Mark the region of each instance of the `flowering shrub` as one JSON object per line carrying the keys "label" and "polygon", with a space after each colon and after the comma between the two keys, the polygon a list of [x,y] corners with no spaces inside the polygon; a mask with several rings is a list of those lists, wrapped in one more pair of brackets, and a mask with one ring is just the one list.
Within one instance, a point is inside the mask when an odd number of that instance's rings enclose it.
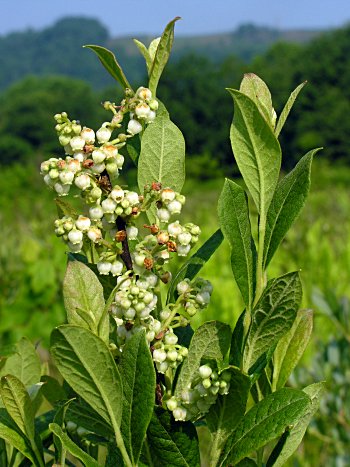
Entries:
{"label": "flowering shrub", "polygon": [[[72,465],[74,457],[86,465],[155,465],[198,466],[200,461],[196,426],[206,426],[211,436],[210,465],[282,465],[297,448],[322,395],[322,383],[317,383],[300,390],[284,387],[308,342],[312,326],[312,315],[299,310],[302,291],[298,271],[267,281],[267,267],[279,244],[302,208],[309,190],[313,151],[304,156],[292,172],[279,182],[281,155],[278,136],[301,86],[291,96],[278,120],[266,84],[254,74],[245,75],[240,90],[229,89],[235,103],[235,115],[231,130],[232,149],[247,188],[259,212],[257,246],[252,231],[246,191],[234,182],[226,179],[218,204],[220,227],[195,253],[190,254],[200,237],[200,227],[191,223],[181,223],[180,214],[186,199],[183,195],[185,144],[180,130],[172,123],[165,107],[156,97],[157,85],[171,50],[176,19],[168,24],[161,38],[153,40],[149,48],[135,41],[146,61],[149,78],[148,86],[133,91],[113,54],[102,47],[90,46],[110,73],[126,90],[121,103],[105,102],[102,106],[112,114],[96,132],[63,113],[55,115],[57,133],[65,158],[52,157],[40,165],[45,183],[56,192],[59,217],[55,222],[55,234],[65,242],[70,254],[63,290],[68,323],[53,330],[50,353],[64,381],[42,374],[35,349],[24,339],[18,345],[17,352],[3,364],[0,390],[4,406],[0,416],[1,454],[3,465],[13,465],[16,458],[40,466],[56,463]],[[232,333],[229,325],[216,321],[207,322],[193,332],[190,319],[209,305],[213,289],[211,283],[197,275],[221,243],[224,236],[232,247],[232,270],[246,306]],[[127,155],[137,166],[139,192],[130,190],[118,178]],[[64,199],[69,193],[82,199],[82,209],[78,212]],[[44,397],[53,409],[34,419]],[[175,258],[185,261],[179,270],[172,274],[171,261]]]}

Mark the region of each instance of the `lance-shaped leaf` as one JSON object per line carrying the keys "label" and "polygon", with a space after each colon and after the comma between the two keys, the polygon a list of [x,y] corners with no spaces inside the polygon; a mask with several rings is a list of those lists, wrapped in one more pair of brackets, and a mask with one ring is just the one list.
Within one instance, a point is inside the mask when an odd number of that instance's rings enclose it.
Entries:
{"label": "lance-shaped leaf", "polygon": [[265,217],[268,208],[274,193],[278,180],[281,162],[281,150],[277,139],[274,134],[272,129],[260,112],[257,106],[248,96],[234,89],[228,89],[232,96],[235,104],[234,119],[231,127],[230,134],[232,149],[238,166],[244,180],[261,216]]}
{"label": "lance-shaped leaf", "polygon": [[229,242],[231,249],[231,265],[234,276],[246,305],[250,310],[254,295],[254,290],[256,263],[256,251],[254,242],[252,238],[247,197],[245,191],[238,185],[230,180],[226,179],[225,183],[218,202],[218,212],[221,228],[225,237]]}
{"label": "lance-shaped leaf", "polygon": [[179,397],[184,389],[187,389],[195,375],[201,363],[202,358],[214,359],[221,362],[229,349],[231,334],[230,326],[226,324],[217,321],[213,321],[205,323],[196,330],[191,340],[187,358],[184,360],[176,386],[175,393],[175,397]]}
{"label": "lance-shaped leaf", "polygon": [[273,462],[268,462],[267,465],[272,467],[279,467],[285,464],[288,458],[295,452],[302,440],[306,431],[308,425],[319,407],[320,401],[325,391],[325,386],[323,382],[312,384],[303,389],[303,390],[311,399],[305,408],[303,414],[299,419],[296,424],[293,425],[289,431],[289,435],[284,443],[279,455],[273,458],[275,452],[272,452],[270,457],[275,461]]}
{"label": "lance-shaped leaf", "polygon": [[269,352],[292,326],[295,319],[302,295],[302,288],[298,272],[292,272],[271,281],[268,285],[252,313],[252,320],[247,339],[244,351],[243,362],[243,367],[246,372],[251,372],[261,357],[265,354]]}
{"label": "lance-shaped leaf", "polygon": [[121,86],[125,89],[127,88],[132,89],[130,84],[127,79],[121,67],[117,61],[115,55],[109,50],[103,47],[95,45],[85,45],[84,47],[92,50],[98,57],[103,66],[114,79],[121,84]]}
{"label": "lance-shaped leaf", "polygon": [[152,417],[154,403],[156,380],[154,366],[148,345],[146,341],[144,332],[138,332],[124,346],[120,363],[120,367],[123,383],[123,412],[121,429],[126,447],[130,457],[136,466],[138,461],[148,425]]}
{"label": "lance-shaped leaf", "polygon": [[302,83],[291,93],[281,113],[279,118],[275,129],[275,133],[276,137],[278,137],[286,121],[289,114],[298,95],[303,88],[307,83],[307,81],[306,81]]}
{"label": "lance-shaped leaf", "polygon": [[12,446],[16,449],[27,458],[31,461],[34,466],[38,465],[35,455],[31,447],[29,442],[25,436],[20,431],[5,409],[0,408],[0,438],[4,439],[8,444]]}
{"label": "lance-shaped leaf", "polygon": [[198,250],[198,251],[187,260],[174,277],[169,288],[167,299],[167,303],[172,302],[176,294],[176,290],[177,284],[186,278],[192,280],[206,263],[221,244],[223,239],[223,235],[220,229],[218,229]]}
{"label": "lance-shaped leaf", "polygon": [[66,433],[62,430],[60,426],[55,423],[51,423],[49,426],[51,431],[59,438],[64,448],[74,456],[78,459],[81,460],[86,467],[98,467],[101,465],[97,461],[84,451],[72,441]]}
{"label": "lance-shaped leaf", "polygon": [[33,443],[35,437],[34,420],[34,413],[30,397],[23,383],[13,375],[8,375],[1,378],[0,387],[0,392],[5,408],[23,434]]}
{"label": "lance-shaped leaf", "polygon": [[67,407],[66,413],[65,417],[66,421],[70,421],[74,422],[77,426],[81,426],[86,429],[108,439],[113,435],[113,431],[110,426],[89,406],[82,401],[72,401]]}
{"label": "lance-shaped leaf", "polygon": [[266,268],[284,237],[304,206],[310,187],[311,166],[313,157],[321,148],[318,148],[307,153],[298,163],[293,170],[280,181],[276,189],[267,214],[265,239],[264,244],[264,268]]}
{"label": "lance-shaped leaf", "polygon": [[146,64],[148,75],[149,75],[152,65],[153,60],[152,59],[150,55],[149,51],[145,45],[140,41],[136,39],[133,39],[134,42],[140,52],[144,58],[146,62]]}
{"label": "lance-shaped leaf", "polygon": [[242,419],[237,427],[233,436],[228,441],[225,447],[224,453],[221,457],[219,465],[223,467],[231,464],[234,465],[247,456],[265,445],[282,434],[287,426],[295,424],[303,416],[304,412],[310,401],[308,395],[302,391],[289,388],[284,388],[268,396],[250,409]]}
{"label": "lance-shaped leaf", "polygon": [[215,404],[211,406],[210,410],[206,417],[207,424],[212,436],[212,442],[210,454],[211,465],[217,465],[222,450],[226,442],[233,434],[238,424],[245,413],[246,409],[247,401],[251,384],[249,377],[245,375],[237,368],[224,369],[226,373],[228,370],[231,374],[229,393],[226,395],[219,395]]}
{"label": "lance-shaped leaf", "polygon": [[184,467],[200,467],[200,462],[197,433],[192,423],[188,422],[179,423],[174,421],[168,412],[161,409],[157,408],[148,427],[147,434],[148,454],[152,463],[147,465],[161,466]]}
{"label": "lance-shaped leaf", "polygon": [[138,183],[141,193],[144,189],[144,186],[154,181],[162,183],[164,187],[170,187],[177,191],[181,191],[185,178],[185,142],[181,132],[174,123],[170,121],[166,116],[156,117],[154,122],[146,128],[142,138],[141,146],[141,150],[138,162]]}
{"label": "lance-shaped leaf", "polygon": [[302,356],[309,342],[311,336],[313,325],[313,311],[308,309],[298,311],[297,315],[292,327],[278,343],[274,355],[273,362],[274,366],[273,379],[273,386],[274,390],[279,389],[283,387]]}
{"label": "lance-shaped leaf", "polygon": [[234,329],[232,335],[230,350],[229,359],[229,364],[240,368],[241,366],[243,354],[244,330],[244,321],[246,318],[246,310],[244,310],[239,317],[237,321]]}
{"label": "lance-shaped leaf", "polygon": [[153,61],[152,66],[149,72],[149,87],[155,97],[158,83],[165,66],[169,58],[174,38],[174,32],[175,22],[181,18],[177,17],[168,23],[159,41],[154,57]]}
{"label": "lance-shaped leaf", "polygon": [[[105,342],[108,342],[109,330],[109,318],[107,314],[103,313],[105,305],[103,294],[103,288],[96,275],[92,272],[90,268],[79,261],[69,261],[63,285],[63,292],[64,302],[67,313],[67,319],[69,324],[75,324],[98,333]],[[89,325],[89,319],[94,321],[93,329]],[[87,319],[81,318],[85,313]]]}
{"label": "lance-shaped leaf", "polygon": [[270,126],[274,127],[273,121],[274,119],[274,110],[273,108],[271,94],[265,82],[259,77],[253,73],[245,74],[240,86],[240,92],[248,96],[255,103],[262,115]]}
{"label": "lance-shaped leaf", "polygon": [[86,401],[113,429],[116,434],[120,434],[120,426],[122,411],[122,400],[123,394],[121,378],[112,356],[104,342],[98,337],[85,328],[69,325],[64,325],[54,329],[51,338],[51,353],[61,374],[74,391]]}
{"label": "lance-shaped leaf", "polygon": [[16,353],[8,357],[0,373],[0,376],[10,374],[16,377],[27,387],[37,383],[40,381],[41,373],[41,366],[39,357],[33,344],[26,338],[22,338],[16,345]]}

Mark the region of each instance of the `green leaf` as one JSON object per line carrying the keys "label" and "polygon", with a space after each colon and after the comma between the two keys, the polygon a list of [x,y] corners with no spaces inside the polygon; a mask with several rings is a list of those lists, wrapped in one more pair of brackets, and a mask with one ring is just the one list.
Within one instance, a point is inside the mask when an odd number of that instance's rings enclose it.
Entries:
{"label": "green leaf", "polygon": [[3,402],[6,409],[18,427],[22,432],[31,442],[35,439],[34,420],[34,413],[30,397],[23,383],[19,379],[12,375],[8,375],[1,378],[0,387],[0,391]]}
{"label": "green leaf", "polygon": [[47,375],[43,375],[40,380],[44,383],[42,387],[42,393],[48,402],[54,407],[59,401],[65,401],[68,397],[65,391],[56,379]]}
{"label": "green leaf", "polygon": [[221,452],[226,442],[233,434],[236,427],[245,413],[251,383],[249,377],[245,375],[237,368],[232,367],[223,371],[230,371],[231,377],[229,391],[228,395],[219,395],[215,404],[211,406],[210,410],[206,417],[207,424],[212,436],[212,441],[210,457],[211,465],[217,465]]}
{"label": "green leaf", "polygon": [[51,423],[49,426],[51,431],[59,438],[61,442],[65,449],[78,459],[82,461],[86,467],[99,467],[100,464],[93,458],[84,451],[72,441],[66,433],[62,430],[60,426],[55,423]]}
{"label": "green leaf", "polygon": [[267,215],[264,245],[264,257],[263,262],[265,270],[271,260],[274,254],[285,235],[299,214],[304,205],[309,192],[311,180],[311,167],[313,156],[321,149],[319,148],[309,152],[301,159],[293,170],[279,182],[270,205]]}
{"label": "green leaf", "polygon": [[[67,319],[69,324],[75,324],[90,330],[96,333],[107,343],[109,338],[109,318],[107,314],[103,313],[105,305],[103,294],[103,288],[96,275],[92,272],[90,268],[79,261],[69,261],[63,285],[63,292],[64,302],[67,313]],[[92,330],[87,321],[80,316],[84,312],[88,317],[94,321],[95,325]]]}
{"label": "green leaf", "polygon": [[292,326],[295,319],[302,295],[302,288],[298,272],[292,272],[271,281],[263,293],[252,313],[252,320],[247,339],[244,351],[243,362],[243,369],[247,372],[251,372],[254,366],[265,353],[275,346],[278,342]]}
{"label": "green leaf", "polygon": [[187,358],[185,359],[180,372],[175,391],[175,397],[180,397],[183,390],[188,388],[192,381],[201,363],[202,358],[214,359],[218,361],[222,361],[228,350],[230,344],[231,332],[229,325],[216,321],[213,321],[205,323],[196,330],[191,340]]}
{"label": "green leaf", "polygon": [[91,407],[81,401],[72,401],[67,408],[66,413],[66,420],[71,421],[84,428],[99,435],[109,439],[113,436],[113,432],[108,424],[102,419],[98,413],[91,409]]}
{"label": "green leaf", "polygon": [[250,310],[254,297],[256,262],[256,251],[251,232],[247,195],[241,187],[229,179],[226,179],[218,203],[218,212],[221,228],[225,237],[229,242],[231,249],[231,265],[234,276],[246,305]]}
{"label": "green leaf", "polygon": [[154,466],[181,467],[199,467],[200,465],[197,433],[192,423],[188,422],[175,422],[167,411],[157,408],[153,415],[147,431],[147,437],[149,452]]}
{"label": "green leaf", "polygon": [[95,45],[85,45],[84,48],[88,48],[95,52],[103,66],[114,79],[121,84],[121,86],[125,89],[127,88],[132,89],[132,88],[125,75],[122,69],[116,59],[115,55],[109,50],[103,47]]}
{"label": "green leaf", "polygon": [[270,126],[274,128],[274,110],[273,108],[271,94],[265,82],[259,77],[253,73],[245,74],[240,86],[240,92],[246,95],[255,103],[259,110],[262,115]]}
{"label": "green leaf", "polygon": [[243,458],[237,465],[236,463],[236,467],[255,467],[257,466],[256,462],[249,458]]}
{"label": "green leaf", "polygon": [[148,126],[144,132],[141,143],[141,150],[138,162],[138,185],[141,192],[143,192],[145,186],[155,181],[161,183],[165,187],[169,187],[177,191],[181,191],[185,178],[185,142],[181,132],[174,123],[164,116],[158,116],[152,124]]}
{"label": "green leaf", "polygon": [[0,438],[4,439],[8,444],[12,446],[16,449],[32,462],[33,465],[38,465],[34,452],[30,446],[29,442],[23,434],[19,430],[17,426],[14,422],[10,417],[5,409],[0,408]]}
{"label": "green leaf", "polygon": [[179,270],[173,279],[170,285],[168,292],[167,299],[167,304],[173,301],[175,297],[177,284],[186,278],[192,280],[198,273],[206,263],[221,244],[223,239],[223,235],[220,229],[218,229],[197,251],[196,253],[189,258]]}
{"label": "green leaf", "polygon": [[237,367],[241,367],[242,360],[243,354],[244,327],[244,322],[246,315],[246,310],[244,310],[239,317],[236,323],[232,336],[230,349],[229,360],[229,364]]}
{"label": "green leaf", "polygon": [[296,423],[303,416],[305,408],[309,405],[310,399],[303,391],[289,388],[284,388],[268,396],[250,409],[242,419],[237,427],[233,436],[226,445],[224,454],[221,458],[220,462],[220,466],[234,465],[247,456],[282,434],[287,426]]}
{"label": "green leaf", "polygon": [[123,394],[121,378],[113,358],[106,345],[101,339],[86,329],[76,326],[65,325],[55,328],[51,336],[51,353],[60,372],[69,385],[111,426],[116,434],[120,432],[120,425],[122,413],[122,400]]}
{"label": "green leaf", "polygon": [[138,160],[141,148],[141,143],[139,135],[134,135],[133,138],[129,139],[126,144],[126,148],[129,155],[137,168],[138,163]]}
{"label": "green leaf", "polygon": [[302,390],[309,396],[311,400],[305,408],[302,415],[294,426],[290,429],[288,438],[287,438],[279,455],[274,463],[268,464],[272,466],[277,467],[284,465],[288,458],[295,452],[302,440],[306,431],[308,425],[319,407],[320,401],[325,391],[325,384],[322,382],[318,383],[314,383]]}
{"label": "green leaf", "polygon": [[16,377],[27,387],[37,383],[40,381],[41,373],[41,365],[39,357],[33,344],[26,338],[22,338],[16,345],[16,353],[8,357],[0,372],[0,376],[10,374]]}
{"label": "green leaf", "polygon": [[230,133],[232,149],[238,166],[244,180],[261,216],[265,216],[275,190],[278,180],[281,162],[281,150],[278,141],[269,125],[261,114],[255,103],[247,96],[234,89],[228,89],[234,100],[235,106],[234,119],[232,124]]}
{"label": "green leaf", "polygon": [[155,97],[158,83],[165,66],[169,58],[174,38],[174,32],[175,22],[181,18],[177,17],[167,24],[158,44],[154,57],[153,61],[152,66],[149,72],[149,87]]}
{"label": "green leaf", "polygon": [[275,129],[275,133],[276,137],[278,137],[286,121],[289,114],[298,95],[302,89],[307,83],[307,81],[306,81],[302,83],[291,93],[291,94],[287,101],[287,102],[284,107],[279,118]]}
{"label": "green leaf", "polygon": [[146,63],[147,70],[148,74],[149,75],[152,65],[152,63],[153,61],[147,48],[142,42],[136,39],[133,39],[134,42],[140,52],[145,59]]}
{"label": "green leaf", "polygon": [[302,356],[309,342],[311,336],[313,325],[313,311],[308,309],[298,311],[297,315],[292,327],[278,343],[273,358],[274,368],[273,379],[274,389],[279,389],[284,386],[293,370]]}
{"label": "green leaf", "polygon": [[59,217],[67,216],[70,217],[74,218],[78,216],[78,213],[75,208],[68,203],[69,202],[64,201],[60,198],[55,198],[55,202],[57,209]]}
{"label": "green leaf", "polygon": [[153,361],[145,337],[145,332],[138,332],[127,342],[123,349],[120,364],[120,369],[123,382],[123,412],[121,429],[126,447],[127,447],[130,457],[136,466],[138,461],[146,431],[152,417],[154,403],[156,383],[156,379]]}

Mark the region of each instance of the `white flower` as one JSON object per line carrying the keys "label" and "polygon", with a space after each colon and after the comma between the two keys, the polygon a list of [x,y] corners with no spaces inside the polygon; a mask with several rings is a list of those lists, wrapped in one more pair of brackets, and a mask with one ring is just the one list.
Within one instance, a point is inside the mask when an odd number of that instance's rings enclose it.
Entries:
{"label": "white flower", "polygon": [[212,369],[207,365],[203,365],[199,367],[199,373],[202,379],[206,379],[210,377],[212,373]]}
{"label": "white flower", "polygon": [[112,134],[112,132],[108,127],[104,126],[103,126],[96,132],[96,136],[100,144],[101,143],[105,143],[109,141]]}
{"label": "white flower", "polygon": [[146,120],[146,123],[150,123],[154,121],[156,117],[156,112],[152,110],[151,109]]}
{"label": "white flower", "polygon": [[74,159],[81,163],[83,162],[85,158],[85,154],[81,151],[74,152],[74,156],[73,154]]}
{"label": "white flower", "polygon": [[59,176],[60,180],[63,185],[71,185],[74,179],[74,173],[69,171],[62,171],[64,172],[60,172]]}
{"label": "white flower", "polygon": [[134,119],[131,119],[128,124],[127,131],[132,135],[134,135],[139,133],[142,131],[142,127],[141,123]]}
{"label": "white flower", "polygon": [[104,212],[105,213],[113,213],[115,210],[117,206],[117,204],[114,200],[110,198],[106,198],[106,199],[102,201],[101,205]]}
{"label": "white flower", "polygon": [[205,305],[209,304],[210,300],[211,297],[209,292],[205,291],[202,291],[196,295],[196,301],[201,305]]}
{"label": "white flower", "polygon": [[51,179],[51,178],[49,174],[46,174],[44,177],[44,182],[47,184],[45,185],[52,186],[56,183]]}
{"label": "white flower", "polygon": [[122,190],[119,186],[115,186],[112,190],[109,196],[114,200],[118,202],[119,201],[121,201],[124,197],[124,190]]}
{"label": "white flower", "polygon": [[181,407],[177,407],[174,411],[173,409],[173,415],[176,421],[185,421],[186,419],[187,414],[187,410],[185,408]]}
{"label": "white flower", "polygon": [[111,263],[104,261],[97,263],[97,268],[100,274],[103,275],[108,275],[111,270],[111,266],[112,267]]}
{"label": "white flower", "polygon": [[131,320],[135,317],[136,313],[136,312],[134,308],[130,308],[124,312],[124,316],[127,320]]}
{"label": "white flower", "polygon": [[79,244],[74,244],[70,242],[68,242],[68,246],[71,252],[77,253],[80,252],[83,246],[83,242],[77,243]]}
{"label": "white flower", "polygon": [[83,240],[83,234],[80,230],[72,229],[68,234],[68,238],[69,240],[73,245],[78,244]]}
{"label": "white flower", "polygon": [[89,144],[93,144],[95,141],[95,132],[91,129],[86,127],[85,126],[81,132],[81,136],[85,141],[85,142]]}
{"label": "white flower", "polygon": [[83,137],[79,136],[74,136],[74,137],[70,139],[69,143],[73,151],[78,151],[83,149],[86,143],[85,139]]}
{"label": "white flower", "polygon": [[129,240],[136,240],[137,238],[138,232],[138,228],[134,226],[128,226],[126,229],[127,235]]}
{"label": "white flower", "polygon": [[177,402],[175,398],[176,397],[172,397],[166,401],[166,403],[168,410],[173,411],[177,408]]}
{"label": "white flower", "polygon": [[80,170],[81,169],[81,165],[79,161],[77,159],[73,158],[74,159],[68,158],[71,160],[67,161],[67,166],[68,170],[74,173],[74,174]]}
{"label": "white flower", "polygon": [[88,238],[95,243],[99,241],[102,237],[102,234],[100,229],[94,226],[90,228],[87,233]]}
{"label": "white flower", "polygon": [[162,208],[158,209],[157,210],[157,216],[161,222],[168,222],[168,221],[170,218],[170,211],[169,213],[168,209]]}
{"label": "white flower", "polygon": [[178,337],[172,332],[167,332],[164,337],[164,340],[165,344],[173,345],[177,344],[178,340]]}
{"label": "white flower", "polygon": [[97,164],[95,163],[91,168],[92,172],[96,174],[98,174],[102,173],[105,169],[105,164],[103,163]]}
{"label": "white flower", "polygon": [[118,276],[122,273],[123,267],[123,263],[117,260],[112,263],[111,272],[113,276]]}
{"label": "white flower", "polygon": [[79,189],[84,190],[90,186],[91,182],[90,177],[86,174],[82,174],[78,176],[77,176],[74,181],[75,184]]}
{"label": "white flower", "polygon": [[138,118],[143,119],[147,118],[149,115],[150,111],[150,107],[145,103],[141,103],[137,105],[135,109],[135,112]]}
{"label": "white flower", "polygon": [[125,196],[127,200],[128,200],[131,205],[135,205],[139,204],[139,196],[136,192],[128,191]]}
{"label": "white flower", "polygon": [[119,153],[116,157],[116,162],[119,169],[121,169],[123,167],[124,161],[124,156],[120,154]]}
{"label": "white flower", "polygon": [[99,149],[92,151],[92,159],[93,159],[95,164],[99,164],[103,162],[106,158],[106,153],[103,151]]}
{"label": "white flower", "polygon": [[139,87],[136,92],[136,96],[142,99],[143,100],[150,100],[152,97],[152,93],[150,89],[145,87]]}
{"label": "white flower", "polygon": [[55,183],[54,186],[55,191],[56,191],[59,196],[66,196],[68,193],[70,189],[70,185],[63,185],[59,183]]}
{"label": "white flower", "polygon": [[92,220],[98,220],[102,218],[104,213],[103,209],[98,205],[94,205],[96,206],[92,206],[89,210],[89,215]]}
{"label": "white flower", "polygon": [[170,188],[164,188],[161,192],[161,197],[162,201],[166,202],[174,200],[176,195],[175,191]]}
{"label": "white flower", "polygon": [[178,356],[178,352],[174,349],[167,351],[167,360],[171,360],[169,361],[174,362],[177,360]]}
{"label": "white flower", "polygon": [[178,244],[177,249],[178,256],[187,256],[191,248],[190,245],[179,245]]}
{"label": "white flower", "polygon": [[87,217],[83,216],[80,215],[76,221],[75,224],[78,229],[82,231],[86,231],[90,228],[91,224],[91,220]]}
{"label": "white flower", "polygon": [[162,349],[155,349],[153,352],[153,360],[160,363],[166,360],[167,356],[167,353]]}
{"label": "white flower", "polygon": [[182,205],[178,200],[174,199],[174,200],[170,202],[167,206],[167,208],[171,214],[177,214],[181,212],[182,206]]}
{"label": "white flower", "polygon": [[178,240],[181,245],[189,245],[191,242],[192,238],[191,234],[187,232],[183,232],[178,235]]}
{"label": "white flower", "polygon": [[183,231],[182,227],[179,223],[179,221],[177,221],[168,225],[168,231],[171,236],[176,237]]}

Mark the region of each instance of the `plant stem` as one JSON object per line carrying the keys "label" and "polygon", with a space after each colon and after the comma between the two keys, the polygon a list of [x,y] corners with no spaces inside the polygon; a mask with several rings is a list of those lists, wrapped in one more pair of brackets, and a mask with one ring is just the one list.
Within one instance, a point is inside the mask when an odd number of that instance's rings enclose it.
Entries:
{"label": "plant stem", "polygon": [[[120,255],[127,269],[128,270],[132,271],[133,270],[133,266],[131,257],[129,247],[127,236],[126,236],[124,240],[120,243],[122,243],[123,252]],[[118,230],[122,230],[126,232],[126,224],[124,220],[120,217],[118,217],[116,221],[116,223]]]}
{"label": "plant stem", "polygon": [[124,442],[119,426],[114,426],[114,430],[116,439],[116,442],[121,454],[126,467],[134,467],[134,465],[132,461],[131,461],[126,449]]}
{"label": "plant stem", "polygon": [[263,467],[263,457],[264,449],[263,447],[257,450],[257,463],[258,467]]}
{"label": "plant stem", "polygon": [[149,467],[153,467],[154,466],[150,451],[148,443],[147,436],[144,441],[145,451],[148,462]]}
{"label": "plant stem", "polygon": [[264,243],[266,228],[266,216],[264,211],[261,211],[261,214],[259,218],[259,229],[258,252],[257,262],[256,281],[256,291],[253,306],[255,306],[260,298],[264,287],[264,280],[263,257]]}

